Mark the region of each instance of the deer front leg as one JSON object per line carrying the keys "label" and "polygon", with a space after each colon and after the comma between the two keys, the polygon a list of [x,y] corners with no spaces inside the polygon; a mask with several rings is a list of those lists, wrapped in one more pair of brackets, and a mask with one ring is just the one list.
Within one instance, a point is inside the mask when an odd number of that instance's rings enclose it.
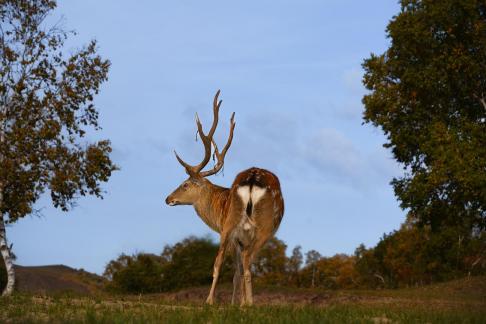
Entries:
{"label": "deer front leg", "polygon": [[242,253],[243,273],[244,295],[244,299],[242,299],[242,301],[241,305],[244,306],[246,305],[251,306],[253,303],[252,289],[251,276],[251,255],[250,251],[246,250],[245,249]]}
{"label": "deer front leg", "polygon": [[207,298],[206,303],[210,305],[214,305],[214,294],[219,275],[222,263],[224,259],[224,256],[227,245],[227,235],[221,237],[221,240],[219,249],[215,260],[213,274],[213,279],[212,284],[209,295]]}

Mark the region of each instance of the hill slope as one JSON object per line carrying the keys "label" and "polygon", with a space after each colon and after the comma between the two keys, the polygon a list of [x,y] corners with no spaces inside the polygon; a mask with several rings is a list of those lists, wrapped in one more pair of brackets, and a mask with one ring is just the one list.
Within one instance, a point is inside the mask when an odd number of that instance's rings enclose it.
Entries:
{"label": "hill slope", "polygon": [[102,288],[104,282],[103,278],[95,274],[90,273],[83,270],[78,270],[62,265],[34,266],[22,266],[16,265],[15,269],[17,276],[17,290],[22,292],[37,293],[53,293],[70,291],[81,294],[89,294],[99,292]]}

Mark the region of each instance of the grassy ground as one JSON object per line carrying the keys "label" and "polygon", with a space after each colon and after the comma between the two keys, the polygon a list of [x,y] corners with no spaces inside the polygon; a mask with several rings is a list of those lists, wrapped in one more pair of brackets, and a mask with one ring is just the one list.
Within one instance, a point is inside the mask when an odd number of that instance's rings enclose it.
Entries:
{"label": "grassy ground", "polygon": [[218,297],[223,305],[210,307],[201,305],[207,289],[201,288],[181,291],[176,293],[139,296],[118,296],[102,295],[85,297],[64,295],[44,296],[22,293],[6,298],[0,298],[0,323],[15,323],[44,322],[55,323],[68,322],[91,323],[258,323],[445,323],[486,323],[486,277],[479,277],[468,280],[463,280],[421,288],[394,290],[370,291],[366,290],[350,291],[302,290],[256,287],[256,306],[244,308],[234,307],[227,304],[230,291],[229,287],[221,287]]}
{"label": "grassy ground", "polygon": [[53,323],[60,322],[99,323],[253,323],[431,323],[486,323],[486,317],[485,304],[479,308],[472,305],[449,309],[442,307],[425,307],[409,306],[404,307],[398,303],[383,305],[352,304],[337,304],[325,306],[304,306],[282,305],[277,306],[259,305],[242,309],[226,305],[217,307],[169,305],[163,303],[143,302],[128,302],[105,300],[98,300],[90,298],[79,299],[61,298],[50,299],[28,296],[16,296],[0,301],[0,322],[12,323],[46,322]]}

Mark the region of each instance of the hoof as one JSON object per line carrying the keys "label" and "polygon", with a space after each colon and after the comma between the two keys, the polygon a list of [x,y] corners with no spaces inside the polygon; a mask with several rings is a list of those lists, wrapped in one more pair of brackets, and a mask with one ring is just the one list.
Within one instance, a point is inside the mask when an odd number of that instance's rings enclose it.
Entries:
{"label": "hoof", "polygon": [[253,302],[247,302],[249,301],[240,303],[240,307],[249,307],[253,305]]}
{"label": "hoof", "polygon": [[213,305],[214,303],[214,299],[209,297],[206,299],[206,304],[209,305]]}

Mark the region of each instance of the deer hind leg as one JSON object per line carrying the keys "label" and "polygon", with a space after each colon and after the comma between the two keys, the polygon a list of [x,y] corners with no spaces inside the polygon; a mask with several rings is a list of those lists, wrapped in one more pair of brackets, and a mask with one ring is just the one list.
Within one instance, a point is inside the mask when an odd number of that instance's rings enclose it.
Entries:
{"label": "deer hind leg", "polygon": [[249,306],[253,304],[252,288],[251,277],[251,251],[247,250],[242,251],[243,274],[243,287],[244,292],[243,297],[241,303],[242,307],[247,305]]}
{"label": "deer hind leg", "polygon": [[252,262],[257,254],[263,246],[268,240],[268,236],[262,236],[254,242],[251,247],[242,251],[242,258],[244,277],[243,281],[244,287],[245,292],[244,299],[242,299],[242,305],[253,305],[252,283],[251,266]]}
{"label": "deer hind leg", "polygon": [[206,303],[210,305],[214,304],[214,295],[216,286],[219,276],[220,271],[224,258],[224,256],[228,242],[227,237],[227,235],[222,235],[219,249],[215,260],[213,274],[213,279],[211,289],[206,301]]}
{"label": "deer hind leg", "polygon": [[242,280],[242,273],[241,250],[237,243],[235,243],[235,256],[234,254],[235,262],[235,271],[233,279],[233,292],[232,297],[231,304],[234,305],[236,301],[236,296],[238,289],[240,293],[240,301],[242,301],[244,297],[244,292]]}

